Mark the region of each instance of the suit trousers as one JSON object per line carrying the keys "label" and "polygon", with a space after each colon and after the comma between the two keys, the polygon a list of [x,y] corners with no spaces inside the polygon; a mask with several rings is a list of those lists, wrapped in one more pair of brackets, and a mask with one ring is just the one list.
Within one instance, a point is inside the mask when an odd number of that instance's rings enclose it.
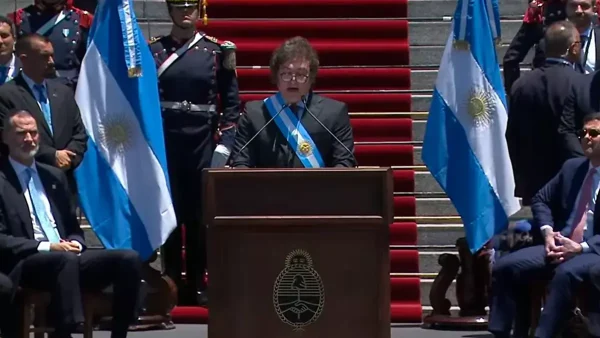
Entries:
{"label": "suit trousers", "polygon": [[553,337],[565,321],[571,309],[574,293],[581,282],[588,279],[590,275],[590,267],[600,262],[600,256],[594,253],[588,253],[580,254],[560,264],[552,264],[547,261],[544,245],[537,245],[518,250],[500,258],[495,264],[492,271],[492,292],[490,306],[489,331],[501,337],[508,337],[514,321],[514,329],[513,336],[519,338],[528,337],[528,332],[530,325],[530,283],[536,280],[548,278],[554,273],[549,285],[550,291],[545,304],[535,336],[539,338],[549,338]]}
{"label": "suit trousers", "polygon": [[3,337],[10,338],[17,335],[14,330],[15,326],[13,325],[14,319],[7,314],[5,316],[5,311],[15,307],[12,303],[13,289],[13,284],[10,278],[5,275],[0,273],[0,334]]}
{"label": "suit trousers", "polygon": [[67,252],[49,252],[37,253],[26,258],[22,262],[20,280],[20,286],[50,292],[51,296],[49,319],[59,336],[70,334],[76,326],[84,321],[82,298],[81,294],[82,290],[99,291],[109,286],[113,287],[113,325],[112,338],[122,338],[126,337],[129,325],[135,321],[138,297],[141,280],[141,261],[136,251],[126,250],[92,250],[85,251],[79,255]]}

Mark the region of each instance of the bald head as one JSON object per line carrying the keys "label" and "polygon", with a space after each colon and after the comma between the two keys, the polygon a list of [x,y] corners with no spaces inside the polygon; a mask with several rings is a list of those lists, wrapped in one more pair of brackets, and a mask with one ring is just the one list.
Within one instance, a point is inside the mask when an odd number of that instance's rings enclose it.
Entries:
{"label": "bald head", "polygon": [[574,24],[568,21],[558,21],[549,26],[546,30],[544,39],[545,47],[545,53],[547,57],[564,57],[568,55],[573,44],[580,41],[578,32]]}

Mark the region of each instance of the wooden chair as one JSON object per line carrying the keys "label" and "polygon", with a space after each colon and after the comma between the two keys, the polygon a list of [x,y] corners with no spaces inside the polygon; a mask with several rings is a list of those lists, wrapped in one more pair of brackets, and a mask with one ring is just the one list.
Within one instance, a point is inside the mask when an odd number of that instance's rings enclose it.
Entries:
{"label": "wooden chair", "polygon": [[[26,288],[20,288],[17,294],[21,321],[20,322],[20,336],[23,338],[29,338],[30,333],[34,333],[34,338],[44,338],[45,333],[49,333],[55,330],[48,326],[46,310],[50,302],[51,297],[50,293]],[[84,309],[84,317],[83,338],[92,338],[94,326],[95,305],[98,300],[102,298],[102,294],[95,292],[84,292],[82,297]]]}

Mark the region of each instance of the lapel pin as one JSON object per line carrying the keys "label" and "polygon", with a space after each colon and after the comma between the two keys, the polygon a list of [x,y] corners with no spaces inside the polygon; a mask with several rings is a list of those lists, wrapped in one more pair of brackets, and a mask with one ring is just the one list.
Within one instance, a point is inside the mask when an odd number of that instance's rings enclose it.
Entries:
{"label": "lapel pin", "polygon": [[56,190],[57,187],[56,184],[52,184],[52,186],[51,186],[53,190]]}

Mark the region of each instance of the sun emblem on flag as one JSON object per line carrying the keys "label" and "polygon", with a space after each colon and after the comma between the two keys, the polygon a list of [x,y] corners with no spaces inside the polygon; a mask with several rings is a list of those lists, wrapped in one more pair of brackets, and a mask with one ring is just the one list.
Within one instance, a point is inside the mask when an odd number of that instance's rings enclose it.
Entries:
{"label": "sun emblem on flag", "polygon": [[481,88],[474,88],[471,93],[468,99],[467,111],[472,118],[474,124],[476,128],[487,128],[493,120],[494,114],[496,109],[495,105],[495,101],[493,97],[490,93],[486,91]]}
{"label": "sun emblem on flag", "polygon": [[115,152],[121,154],[128,148],[131,146],[132,142],[131,134],[132,130],[132,125],[128,118],[122,114],[116,113],[111,113],[103,118],[99,126],[99,129],[101,137],[101,143],[111,152]]}

